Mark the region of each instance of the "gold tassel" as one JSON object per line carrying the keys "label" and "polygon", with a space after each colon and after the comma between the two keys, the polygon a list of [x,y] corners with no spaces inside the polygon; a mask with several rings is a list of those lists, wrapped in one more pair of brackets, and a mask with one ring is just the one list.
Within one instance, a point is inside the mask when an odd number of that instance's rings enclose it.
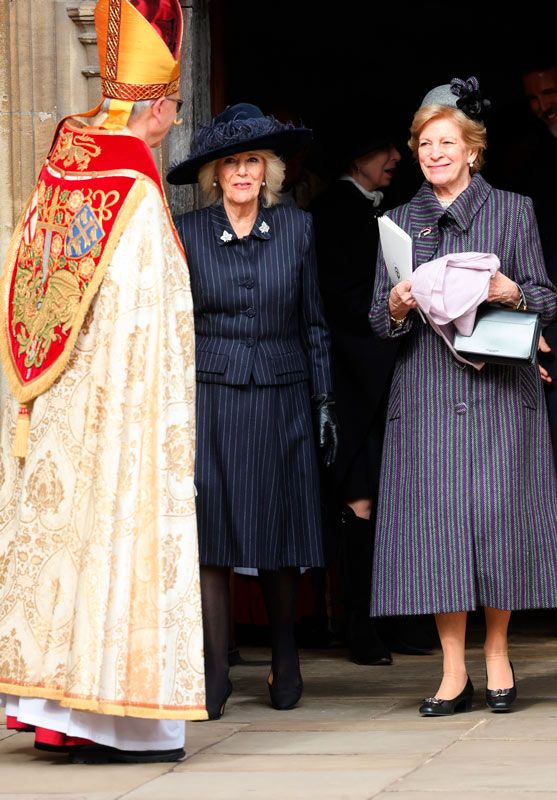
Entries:
{"label": "gold tassel", "polygon": [[25,458],[27,454],[30,425],[30,404],[22,404],[19,409],[12,449],[12,455],[21,458]]}

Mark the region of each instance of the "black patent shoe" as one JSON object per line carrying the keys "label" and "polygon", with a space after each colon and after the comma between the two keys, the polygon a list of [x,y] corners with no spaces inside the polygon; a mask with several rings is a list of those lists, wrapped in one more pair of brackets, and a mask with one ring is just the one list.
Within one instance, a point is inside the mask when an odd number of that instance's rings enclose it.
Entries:
{"label": "black patent shoe", "polygon": [[76,764],[103,764],[118,763],[135,764],[176,762],[185,759],[185,752],[183,748],[164,750],[137,751],[121,750],[113,747],[97,744],[93,744],[75,748],[69,755],[70,762]]}
{"label": "black patent shoe", "polygon": [[471,711],[474,689],[469,676],[468,676],[466,684],[461,693],[454,698],[447,700],[434,697],[428,698],[423,701],[419,709],[420,716],[447,716],[457,713]]}
{"label": "black patent shoe", "polygon": [[511,711],[511,707],[517,697],[517,692],[514,671],[512,661],[510,663],[513,679],[513,683],[512,688],[491,690],[486,688],[486,704],[493,712],[502,713]]}
{"label": "black patent shoe", "polygon": [[208,720],[219,720],[223,716],[226,704],[226,703],[232,692],[233,686],[230,680],[229,681],[224,695],[215,705],[207,703]]}
{"label": "black patent shoe", "polygon": [[303,690],[303,682],[301,674],[298,672],[298,678],[294,684],[284,685],[274,678],[272,670],[267,679],[271,705],[275,710],[289,710],[295,707],[301,698]]}

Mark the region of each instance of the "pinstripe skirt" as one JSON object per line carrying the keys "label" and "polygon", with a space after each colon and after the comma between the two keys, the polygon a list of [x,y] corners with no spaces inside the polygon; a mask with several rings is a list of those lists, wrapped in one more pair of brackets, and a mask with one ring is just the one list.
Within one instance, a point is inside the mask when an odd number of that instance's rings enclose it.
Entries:
{"label": "pinstripe skirt", "polygon": [[273,570],[290,566],[324,566],[319,481],[308,382],[277,386],[259,386],[252,382],[248,385],[236,386],[197,382],[197,452],[195,473],[200,559],[201,565],[252,567]]}

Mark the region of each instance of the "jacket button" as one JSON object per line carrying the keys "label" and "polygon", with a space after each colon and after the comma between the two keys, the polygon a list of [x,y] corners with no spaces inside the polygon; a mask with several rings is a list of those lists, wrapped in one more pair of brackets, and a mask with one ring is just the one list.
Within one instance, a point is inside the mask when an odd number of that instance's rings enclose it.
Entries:
{"label": "jacket button", "polygon": [[255,342],[255,340],[251,337],[245,340],[245,346],[249,348],[254,346]]}
{"label": "jacket button", "polygon": [[255,309],[253,307],[249,307],[245,312],[246,316],[250,317],[251,318],[255,317],[256,313]]}
{"label": "jacket button", "polygon": [[467,410],[467,406],[466,403],[457,403],[455,406],[455,412],[458,414],[465,414]]}

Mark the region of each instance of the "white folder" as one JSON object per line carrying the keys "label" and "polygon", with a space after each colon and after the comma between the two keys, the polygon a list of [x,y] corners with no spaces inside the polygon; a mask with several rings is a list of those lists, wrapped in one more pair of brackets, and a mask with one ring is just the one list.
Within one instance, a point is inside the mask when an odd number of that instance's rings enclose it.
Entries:
{"label": "white folder", "polygon": [[[408,233],[386,216],[382,216],[377,219],[382,249],[389,276],[394,286],[404,280],[411,280],[412,274],[412,240]],[[422,311],[419,307],[417,310],[422,320],[426,321]]]}
{"label": "white folder", "polygon": [[407,233],[389,218],[385,216],[378,217],[378,223],[381,245],[389,276],[394,286],[403,280],[410,280],[412,273],[412,239]]}

